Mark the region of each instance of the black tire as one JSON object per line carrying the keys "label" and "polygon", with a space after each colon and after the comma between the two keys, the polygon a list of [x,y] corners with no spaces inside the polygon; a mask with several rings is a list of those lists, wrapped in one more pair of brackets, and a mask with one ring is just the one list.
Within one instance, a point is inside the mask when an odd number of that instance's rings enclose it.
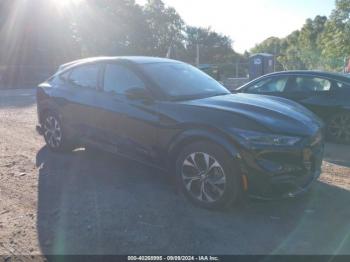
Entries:
{"label": "black tire", "polygon": [[49,111],[43,115],[42,126],[43,134],[46,144],[51,151],[56,152],[71,152],[74,148],[74,143],[67,137],[65,132],[64,127],[60,118],[55,112]]}
{"label": "black tire", "polygon": [[209,209],[220,209],[225,208],[241,199],[242,191],[242,183],[240,179],[239,169],[233,165],[233,161],[225,151],[219,146],[213,143],[207,142],[196,142],[185,147],[178,156],[176,163],[176,175],[179,185],[187,198],[196,205]]}
{"label": "black tire", "polygon": [[340,112],[342,113],[338,113],[330,118],[327,125],[327,136],[330,141],[338,143],[350,144],[350,112]]}

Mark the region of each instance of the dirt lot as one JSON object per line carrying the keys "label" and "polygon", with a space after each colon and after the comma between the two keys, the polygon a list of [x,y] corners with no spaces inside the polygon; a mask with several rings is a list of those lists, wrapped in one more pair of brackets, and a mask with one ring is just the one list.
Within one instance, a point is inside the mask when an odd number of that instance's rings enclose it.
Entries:
{"label": "dirt lot", "polygon": [[43,139],[37,135],[34,129],[36,122],[36,109],[33,91],[0,91],[0,254],[184,254],[350,254],[350,147],[328,144],[321,178],[307,197],[295,200],[266,202],[248,201],[246,205],[223,212],[212,212],[193,207],[176,190],[170,179],[159,171],[100,152],[77,151],[64,155],[50,153],[44,145]]}

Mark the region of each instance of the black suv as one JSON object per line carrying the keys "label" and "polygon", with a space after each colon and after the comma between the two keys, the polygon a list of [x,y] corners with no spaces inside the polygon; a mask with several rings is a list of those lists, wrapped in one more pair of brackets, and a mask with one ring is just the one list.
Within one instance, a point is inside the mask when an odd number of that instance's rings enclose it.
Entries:
{"label": "black suv", "polygon": [[219,83],[198,69],[182,62],[167,59],[144,57],[103,57],[76,61],[62,66],[56,74],[37,88],[37,102],[39,122],[37,129],[44,137],[48,147],[54,151],[64,151],[83,146],[96,147],[114,153],[123,155],[150,165],[173,171],[179,180],[185,194],[194,202],[204,207],[213,208],[225,206],[235,201],[245,192],[264,198],[292,197],[306,191],[311,183],[319,177],[323,154],[323,123],[312,113],[297,103],[282,98],[244,94],[232,94]]}

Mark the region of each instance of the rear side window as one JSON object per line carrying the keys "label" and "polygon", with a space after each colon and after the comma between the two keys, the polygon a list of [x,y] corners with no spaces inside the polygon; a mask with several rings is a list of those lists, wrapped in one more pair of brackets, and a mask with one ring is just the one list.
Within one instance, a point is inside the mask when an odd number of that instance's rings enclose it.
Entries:
{"label": "rear side window", "polygon": [[341,82],[338,82],[336,83],[338,88],[345,89],[349,89],[350,91],[350,84],[346,84]]}
{"label": "rear side window", "polygon": [[123,66],[115,64],[107,64],[105,69],[104,78],[104,92],[111,92],[117,94],[125,94],[126,91],[130,89],[141,88],[146,88],[143,82],[134,72]]}
{"label": "rear side window", "polygon": [[92,65],[85,65],[77,67],[71,70],[71,72],[69,76],[69,81],[74,84],[81,87],[97,89],[98,80],[99,66],[95,64],[90,64]]}
{"label": "rear side window", "polygon": [[289,91],[299,92],[312,91],[329,91],[331,88],[331,83],[329,80],[321,78],[311,77],[296,77],[295,80],[295,84],[293,88]]}
{"label": "rear side window", "polygon": [[261,93],[265,93],[282,92],[284,91],[288,81],[288,77],[282,77],[278,78],[271,78],[262,80],[256,83],[248,88],[248,92]]}

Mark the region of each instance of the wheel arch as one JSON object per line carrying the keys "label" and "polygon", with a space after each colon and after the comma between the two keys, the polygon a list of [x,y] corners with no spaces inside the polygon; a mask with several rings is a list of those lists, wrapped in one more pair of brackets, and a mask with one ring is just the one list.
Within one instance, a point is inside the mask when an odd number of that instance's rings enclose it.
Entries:
{"label": "wheel arch", "polygon": [[42,103],[44,104],[40,105],[40,109],[38,111],[38,119],[39,123],[42,123],[43,119],[44,116],[50,112],[56,114],[60,119],[60,121],[62,117],[60,113],[59,112],[58,108],[55,107],[48,103]]}
{"label": "wheel arch", "polygon": [[176,158],[183,148],[189,144],[201,141],[205,141],[213,143],[218,145],[222,147],[229,155],[233,159],[240,159],[241,157],[237,145],[228,137],[223,134],[213,131],[198,129],[189,129],[191,130],[186,130],[179,134],[170,144],[168,148],[169,164],[170,166],[176,159]]}

